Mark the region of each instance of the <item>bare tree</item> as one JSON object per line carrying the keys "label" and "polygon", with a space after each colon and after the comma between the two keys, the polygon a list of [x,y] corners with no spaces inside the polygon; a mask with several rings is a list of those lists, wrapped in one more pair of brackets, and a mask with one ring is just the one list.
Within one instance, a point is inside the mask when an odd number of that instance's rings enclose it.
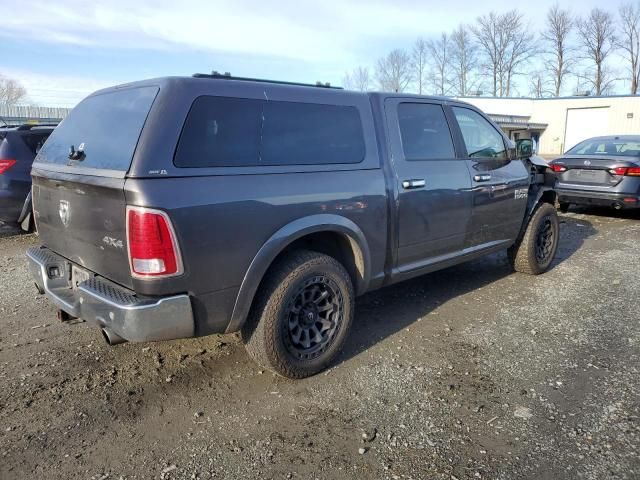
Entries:
{"label": "bare tree", "polygon": [[590,75],[584,75],[584,80],[588,82],[594,89],[596,95],[601,95],[609,90],[615,80],[608,68],[606,61],[608,57],[614,49],[617,41],[616,36],[614,19],[610,13],[594,7],[586,19],[577,19],[576,24],[581,44],[583,51],[584,57],[594,65],[595,71]]}
{"label": "bare tree", "polygon": [[545,27],[541,35],[548,48],[549,59],[545,63],[547,70],[551,73],[554,87],[554,96],[560,96],[561,91],[565,77],[570,73],[570,69],[574,62],[569,45],[569,37],[573,29],[573,22],[569,11],[560,9],[557,3],[547,11]]}
{"label": "bare tree", "polygon": [[401,49],[395,49],[383,57],[378,60],[376,67],[376,77],[381,89],[385,91],[400,92],[404,92],[412,81],[411,66],[411,57],[407,52]]}
{"label": "bare tree", "polygon": [[476,85],[474,75],[478,65],[477,50],[473,42],[471,34],[468,27],[464,25],[459,25],[452,33],[450,37],[451,41],[451,65],[453,89],[456,95],[461,96],[466,96]]}
{"label": "bare tree", "polygon": [[523,15],[516,10],[511,10],[502,15],[502,28],[505,39],[506,49],[504,68],[505,77],[503,87],[503,94],[507,97],[511,95],[515,76],[523,74],[520,68],[525,65],[536,52],[534,45],[534,36],[530,31],[529,25],[523,24]]}
{"label": "bare tree", "polygon": [[493,96],[502,96],[502,82],[504,59],[506,49],[501,32],[501,18],[494,12],[488,13],[490,14],[479,17],[476,25],[471,27],[471,29],[484,56],[484,65],[490,72]]}
{"label": "bare tree", "polygon": [[624,4],[620,7],[619,12],[621,23],[622,37],[619,43],[620,48],[624,50],[627,57],[630,82],[630,94],[637,94],[640,82],[640,4]]}
{"label": "bare tree", "polygon": [[351,90],[364,91],[369,91],[371,84],[371,80],[370,76],[369,69],[366,67],[359,66],[352,71],[346,73],[343,79],[343,86],[347,89]]}
{"label": "bare tree", "polygon": [[423,94],[426,81],[426,73],[428,57],[428,46],[426,41],[422,38],[418,38],[414,43],[411,54],[412,68],[415,81],[417,88],[418,94]]}
{"label": "bare tree", "polygon": [[510,96],[515,77],[523,73],[520,69],[535,54],[534,37],[530,32],[529,26],[523,23],[523,15],[516,10],[512,10],[502,14],[492,12],[477,19],[477,24],[472,27],[472,31],[485,58],[485,68],[489,69],[492,82],[492,92],[494,96]]}
{"label": "bare tree", "polygon": [[435,94],[440,95],[448,95],[450,88],[450,47],[451,41],[446,33],[442,33],[439,39],[435,40],[431,40],[427,42],[427,47],[429,54],[431,66],[431,80]]}
{"label": "bare tree", "polygon": [[548,88],[550,83],[551,83],[546,75],[544,71],[535,71],[528,74],[529,82],[529,93],[532,97],[537,98],[542,98],[547,97],[553,95],[553,91]]}
{"label": "bare tree", "polygon": [[8,106],[12,106],[26,99],[27,93],[26,89],[16,80],[0,75],[0,105]]}
{"label": "bare tree", "polygon": [[543,80],[541,75],[537,74],[530,77],[530,95],[534,98],[543,98]]}

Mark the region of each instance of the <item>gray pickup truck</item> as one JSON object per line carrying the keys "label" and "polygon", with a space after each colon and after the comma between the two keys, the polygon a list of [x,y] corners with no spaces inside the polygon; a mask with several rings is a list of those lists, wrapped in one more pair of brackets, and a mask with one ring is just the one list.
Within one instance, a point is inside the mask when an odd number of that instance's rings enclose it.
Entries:
{"label": "gray pickup truck", "polygon": [[301,378],[324,370],[340,351],[352,322],[356,295],[505,249],[515,270],[532,274],[545,272],[558,249],[559,226],[555,208],[554,175],[545,164],[529,160],[526,142],[517,148],[483,113],[471,105],[454,100],[394,93],[359,93],[326,86],[198,74],[193,77],[152,79],[97,91],[81,102],[51,135],[33,163],[33,212],[42,244],[26,253],[39,291],[48,295],[62,320],[80,318],[98,325],[109,344],[165,340],[240,331],[249,353],[258,363],[286,377]]}

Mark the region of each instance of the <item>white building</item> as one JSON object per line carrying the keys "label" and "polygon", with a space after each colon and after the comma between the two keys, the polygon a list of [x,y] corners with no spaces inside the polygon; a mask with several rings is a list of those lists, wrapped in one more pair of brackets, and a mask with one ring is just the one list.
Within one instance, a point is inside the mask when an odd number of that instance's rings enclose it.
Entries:
{"label": "white building", "polygon": [[532,138],[536,141],[538,154],[551,157],[559,155],[586,138],[603,135],[628,134],[640,134],[640,96],[620,96],[592,97],[567,97],[538,99],[524,98],[466,97],[459,98],[476,106],[491,116],[512,139],[523,138]]}

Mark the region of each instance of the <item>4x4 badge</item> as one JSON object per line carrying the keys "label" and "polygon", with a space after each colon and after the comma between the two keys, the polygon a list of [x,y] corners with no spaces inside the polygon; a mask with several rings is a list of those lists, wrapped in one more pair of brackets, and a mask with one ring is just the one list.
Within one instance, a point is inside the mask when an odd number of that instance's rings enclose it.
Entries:
{"label": "4x4 badge", "polygon": [[59,207],[59,215],[62,222],[62,223],[65,227],[68,226],[70,214],[70,206],[68,201],[64,200],[60,200]]}

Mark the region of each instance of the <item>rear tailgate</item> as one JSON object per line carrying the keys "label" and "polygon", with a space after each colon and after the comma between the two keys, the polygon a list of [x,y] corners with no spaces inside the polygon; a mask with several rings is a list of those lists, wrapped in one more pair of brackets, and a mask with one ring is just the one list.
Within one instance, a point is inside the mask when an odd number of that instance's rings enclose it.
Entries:
{"label": "rear tailgate", "polygon": [[93,95],[82,101],[54,131],[40,151],[33,166],[33,201],[37,227],[43,244],[60,255],[88,269],[122,285],[132,288],[127,250],[124,183],[144,124],[158,91],[154,85],[114,90]]}

